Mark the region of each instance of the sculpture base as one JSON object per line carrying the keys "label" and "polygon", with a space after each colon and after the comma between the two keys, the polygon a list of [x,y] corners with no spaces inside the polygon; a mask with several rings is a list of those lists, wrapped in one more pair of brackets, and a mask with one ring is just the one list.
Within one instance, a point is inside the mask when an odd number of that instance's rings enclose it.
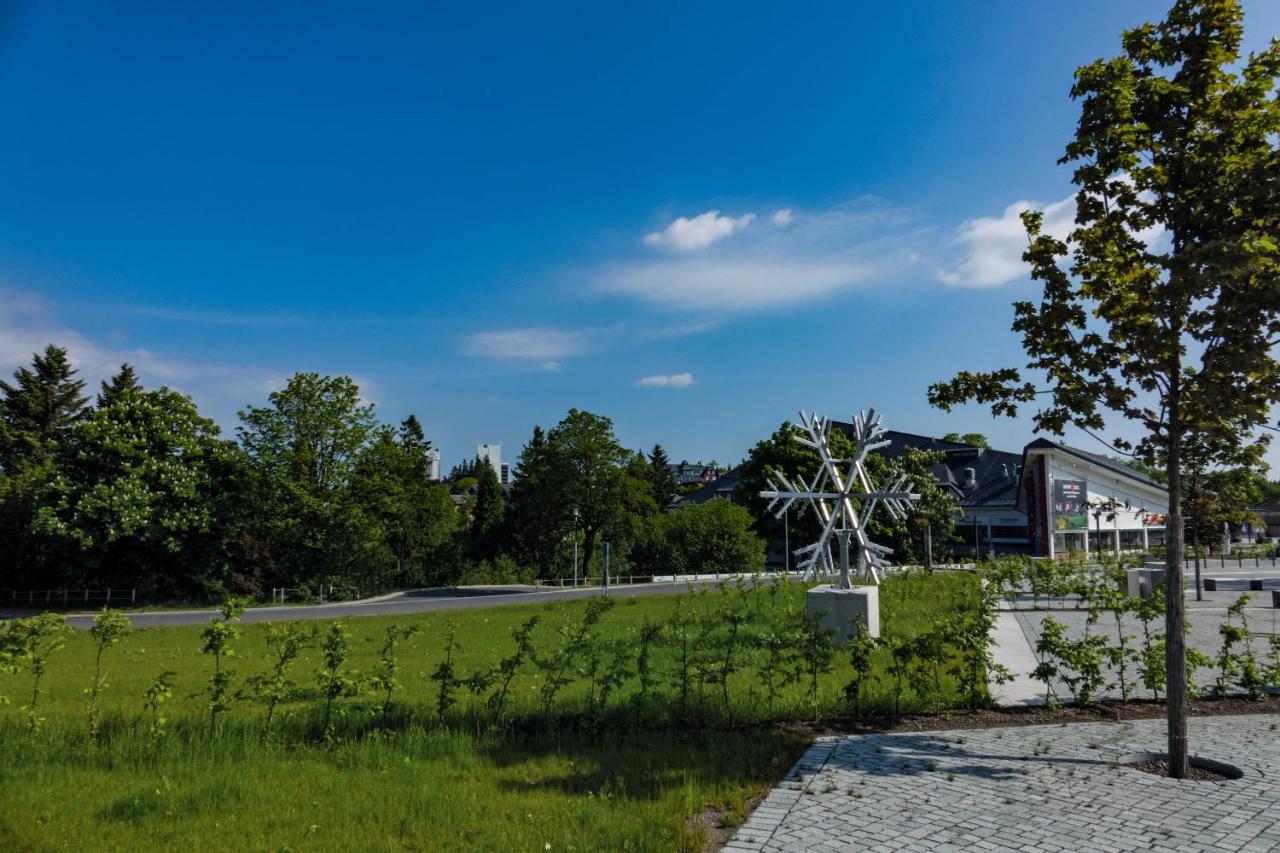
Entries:
{"label": "sculpture base", "polygon": [[1165,581],[1165,568],[1157,565],[1151,565],[1141,568],[1126,569],[1122,590],[1130,597],[1144,597],[1152,594],[1157,586]]}
{"label": "sculpture base", "polygon": [[864,626],[872,638],[880,637],[878,586],[856,586],[849,589],[842,589],[833,585],[822,585],[808,590],[806,597],[807,610],[810,614],[823,612],[821,623],[824,627],[835,631],[834,642],[843,648],[854,632]]}

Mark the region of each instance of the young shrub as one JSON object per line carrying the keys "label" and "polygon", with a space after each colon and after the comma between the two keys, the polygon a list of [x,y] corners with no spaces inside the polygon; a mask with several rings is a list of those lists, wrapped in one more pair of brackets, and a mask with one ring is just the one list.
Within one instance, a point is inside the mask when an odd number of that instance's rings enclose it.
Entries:
{"label": "young shrub", "polygon": [[726,714],[732,717],[729,695],[729,680],[739,667],[735,655],[738,650],[740,633],[743,624],[747,621],[749,614],[748,605],[740,589],[725,591],[726,606],[722,613],[723,620],[728,632],[724,645],[724,650],[715,679],[720,684],[723,706]]}
{"label": "young shrub", "polygon": [[1062,668],[1067,655],[1068,643],[1064,625],[1050,616],[1046,616],[1042,621],[1041,629],[1035,645],[1035,650],[1038,662],[1031,675],[1045,684],[1046,690],[1046,705],[1051,708],[1058,704],[1056,693],[1053,683],[1055,679],[1062,677]]}
{"label": "young shrub", "polygon": [[1227,609],[1227,619],[1219,628],[1221,644],[1215,661],[1218,667],[1218,675],[1211,692],[1216,697],[1225,696],[1229,687],[1233,685],[1241,674],[1241,661],[1237,659],[1235,648],[1242,642],[1247,643],[1248,637],[1244,628],[1234,623],[1235,618],[1243,615],[1244,608],[1251,597],[1247,594],[1242,596]]}
{"label": "young shrub", "polygon": [[85,691],[89,696],[88,719],[88,730],[90,738],[96,740],[100,727],[100,713],[98,705],[99,693],[107,686],[106,681],[107,674],[102,666],[104,652],[111,646],[115,645],[129,633],[132,627],[131,621],[121,613],[104,608],[95,618],[89,633],[95,645],[95,672],[93,685]]}
{"label": "young shrub", "polygon": [[29,729],[34,735],[43,723],[43,718],[38,716],[37,707],[41,692],[41,683],[46,673],[50,656],[63,648],[70,629],[63,617],[53,613],[44,613],[38,615],[17,620],[11,629],[14,633],[13,645],[18,649],[18,657],[27,661],[27,665],[33,677],[30,703],[23,707],[28,716]]}
{"label": "young shrub", "polygon": [[865,627],[865,621],[859,620],[859,624],[848,640],[847,649],[852,667],[852,677],[843,690],[852,710],[855,715],[861,712],[865,689],[869,683],[872,666],[873,655],[879,644],[877,638],[871,636]]}
{"label": "young shrub", "polygon": [[220,610],[220,615],[211,619],[208,625],[200,632],[203,642],[202,653],[212,655],[214,660],[214,671],[210,678],[207,690],[210,719],[209,737],[215,734],[219,715],[230,707],[231,696],[230,687],[234,672],[223,667],[223,659],[235,656],[230,644],[240,637],[240,631],[234,624],[244,613],[244,603],[238,599],[229,597]]}
{"label": "young shrub", "polygon": [[1139,680],[1144,688],[1152,691],[1152,699],[1159,699],[1160,691],[1164,689],[1166,676],[1163,635],[1153,635],[1151,625],[1153,621],[1159,620],[1163,618],[1165,597],[1162,583],[1148,595],[1128,600],[1129,609],[1142,625],[1142,644],[1137,654]]}
{"label": "young shrub", "polygon": [[819,717],[819,680],[822,675],[830,672],[834,655],[833,639],[836,631],[823,627],[821,613],[800,612],[798,616],[799,624],[793,635],[793,666],[789,677],[790,682],[806,681],[808,698],[812,708],[815,722]]}
{"label": "young shrub", "polygon": [[142,717],[148,721],[148,734],[153,744],[162,739],[166,731],[166,719],[163,715],[161,707],[167,701],[172,698],[172,685],[173,679],[177,674],[173,671],[164,671],[147,688],[144,693]]}
{"label": "young shrub", "polygon": [[781,689],[789,683],[786,669],[794,636],[767,629],[758,638],[756,643],[762,654],[760,665],[757,670],[759,683],[763,686],[765,696],[767,717],[772,718],[776,699]]}
{"label": "young shrub", "polygon": [[442,723],[444,722],[447,712],[456,702],[453,693],[464,683],[458,675],[454,663],[454,656],[459,648],[456,642],[456,634],[457,622],[449,620],[445,646],[445,658],[435,669],[429,679],[438,683],[436,705],[437,713]]}
{"label": "young shrub", "polygon": [[693,643],[695,636],[691,615],[692,599],[683,595],[676,598],[674,611],[671,621],[671,630],[676,646],[676,666],[673,672],[672,687],[679,697],[679,705],[682,714],[687,714],[688,708],[691,673],[693,662]]}
{"label": "young shrub", "polygon": [[1131,645],[1135,638],[1124,633],[1123,617],[1131,608],[1133,599],[1121,592],[1116,584],[1099,591],[1104,605],[1111,613],[1114,621],[1116,637],[1115,645],[1108,645],[1104,651],[1108,663],[1117,674],[1122,701],[1127,702],[1133,685],[1129,675],[1129,666],[1137,656]]}
{"label": "young shrub", "polygon": [[261,735],[264,740],[269,736],[274,716],[278,705],[289,697],[295,686],[289,678],[289,673],[301,651],[315,642],[315,630],[302,630],[297,623],[285,623],[281,625],[269,625],[265,642],[273,655],[271,673],[255,675],[247,681],[249,695],[268,704]]}
{"label": "young shrub", "polygon": [[331,624],[320,640],[322,666],[315,676],[325,702],[321,727],[322,737],[327,740],[331,739],[332,733],[330,725],[333,703],[338,698],[354,696],[359,694],[362,685],[355,671],[343,668],[350,649],[351,635],[345,621],[337,620]]}
{"label": "young shrub", "polygon": [[893,636],[887,636],[882,644],[889,652],[889,672],[892,678],[893,692],[893,717],[901,717],[901,699],[904,685],[910,673],[915,660],[915,648],[913,642],[904,638]]}
{"label": "young shrub", "polygon": [[537,661],[545,676],[540,693],[543,715],[548,717],[559,692],[573,680],[569,673],[589,645],[592,638],[592,630],[599,620],[613,605],[613,599],[593,598],[587,601],[581,620],[570,628],[562,628],[561,635],[565,644],[549,658]]}
{"label": "young shrub", "polygon": [[389,717],[393,693],[403,687],[397,678],[398,664],[395,654],[395,648],[398,643],[415,635],[419,629],[418,625],[404,628],[393,625],[386,628],[379,661],[372,669],[370,684],[373,690],[383,695],[382,714],[384,720]]}
{"label": "young shrub", "polygon": [[657,680],[652,661],[652,652],[654,644],[660,640],[663,629],[662,623],[653,623],[646,615],[643,619],[639,632],[638,644],[639,648],[636,658],[636,673],[639,684],[634,700],[638,708],[643,711],[656,692]]}
{"label": "young shrub", "polygon": [[943,665],[946,659],[946,648],[950,633],[945,625],[935,623],[929,631],[920,634],[911,640],[914,662],[908,673],[908,680],[914,693],[934,711],[942,706],[942,687],[941,678]]}
{"label": "young shrub", "polygon": [[1267,679],[1264,669],[1259,663],[1253,648],[1252,636],[1250,632],[1246,610],[1248,603],[1252,600],[1252,596],[1247,594],[1240,597],[1228,610],[1228,619],[1234,617],[1240,619],[1240,629],[1243,635],[1244,650],[1238,663],[1239,676],[1236,684],[1246,692],[1250,698],[1256,700],[1265,695]]}
{"label": "young shrub", "polygon": [[494,681],[497,686],[493,693],[489,696],[486,704],[499,722],[503,720],[512,683],[527,663],[537,663],[536,650],[532,638],[533,631],[540,621],[540,617],[534,614],[519,627],[512,629],[511,634],[516,646],[512,654],[500,661],[494,673]]}
{"label": "young shrub", "polygon": [[994,642],[993,631],[998,613],[999,591],[990,585],[979,587],[977,602],[956,608],[956,618],[952,621],[947,640],[959,654],[949,668],[957,676],[969,707],[981,707],[987,700],[987,680],[1002,684],[1011,679],[1012,675],[1003,665],[995,661],[992,649]]}

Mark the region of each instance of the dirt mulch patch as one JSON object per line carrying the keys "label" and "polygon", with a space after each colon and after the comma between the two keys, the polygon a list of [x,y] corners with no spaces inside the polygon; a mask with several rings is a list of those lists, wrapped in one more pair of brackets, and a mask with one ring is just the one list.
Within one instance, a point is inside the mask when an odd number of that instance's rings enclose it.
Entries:
{"label": "dirt mulch patch", "polygon": [[[1169,762],[1165,759],[1157,759],[1130,763],[1126,765],[1131,768],[1163,777],[1169,777]],[[1232,777],[1195,765],[1189,765],[1185,779],[1200,781],[1230,781]]]}
{"label": "dirt mulch patch", "polygon": [[[860,734],[933,731],[1072,723],[1101,722],[1164,718],[1167,712],[1163,699],[1125,702],[1105,702],[1090,706],[1062,706],[1052,709],[1039,706],[948,711],[907,715],[899,719],[847,719],[824,721],[818,724],[802,723],[783,724],[783,728],[798,728],[814,736],[841,734]],[[1280,714],[1280,701],[1229,697],[1221,699],[1202,699],[1189,703],[1188,716],[1218,716],[1264,714]]]}

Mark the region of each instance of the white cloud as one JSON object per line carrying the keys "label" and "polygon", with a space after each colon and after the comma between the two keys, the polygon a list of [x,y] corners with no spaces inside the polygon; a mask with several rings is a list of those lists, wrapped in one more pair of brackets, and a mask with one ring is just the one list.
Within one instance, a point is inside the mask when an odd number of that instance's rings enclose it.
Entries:
{"label": "white cloud", "polygon": [[1043,206],[1027,201],[1019,201],[1007,206],[999,217],[983,217],[967,221],[959,227],[955,241],[962,249],[962,257],[952,268],[939,270],[939,278],[946,284],[969,287],[987,287],[996,286],[1027,275],[1030,267],[1021,259],[1028,245],[1027,234],[1020,217],[1027,210],[1040,209],[1044,212],[1044,232],[1058,238],[1065,238],[1074,225],[1075,199],[1074,195]]}
{"label": "white cloud", "polygon": [[586,354],[599,348],[602,330],[593,328],[581,329],[563,329],[547,327],[528,328],[480,332],[469,335],[464,341],[464,351],[470,355],[492,358],[542,361],[544,369],[553,370],[558,369],[560,359]]}
{"label": "white cloud", "polygon": [[723,241],[694,256],[659,259],[640,257],[595,270],[595,287],[598,291],[632,297],[667,310],[700,313],[699,323],[719,321],[723,313],[762,310],[820,298],[850,287],[893,276],[909,266],[910,250],[927,238],[909,212],[889,207],[877,198],[866,197],[798,217],[788,208],[778,209],[767,219],[778,227],[753,228],[731,241]]}
{"label": "white cloud", "polygon": [[755,214],[749,213],[737,218],[720,215],[718,210],[711,210],[691,218],[679,217],[661,231],[647,234],[644,239],[644,244],[679,252],[688,252],[701,250],[747,227],[755,219]]}
{"label": "white cloud", "polygon": [[691,372],[678,373],[680,374],[650,376],[640,379],[636,384],[642,387],[661,387],[684,388],[696,384]]}

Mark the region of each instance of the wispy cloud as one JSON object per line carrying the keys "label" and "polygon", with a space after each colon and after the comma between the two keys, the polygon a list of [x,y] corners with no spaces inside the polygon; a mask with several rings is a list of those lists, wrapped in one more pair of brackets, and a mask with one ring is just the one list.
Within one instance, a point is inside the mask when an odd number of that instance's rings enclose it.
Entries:
{"label": "wispy cloud", "polygon": [[1018,201],[1011,204],[997,217],[982,217],[966,221],[958,228],[954,242],[961,249],[961,258],[950,267],[938,271],[939,278],[946,284],[968,287],[993,287],[1027,275],[1030,267],[1021,259],[1028,243],[1026,231],[1020,219],[1022,212],[1033,209],[1043,210],[1045,233],[1063,239],[1073,228],[1075,213],[1075,199],[1073,195],[1059,201],[1044,205],[1028,201]]}
{"label": "wispy cloud", "polygon": [[[920,241],[911,214],[890,207],[871,197],[815,212],[778,208],[767,220],[773,227],[749,229],[736,239],[712,244],[706,236],[697,242],[702,251],[693,256],[676,258],[641,258],[598,269],[595,284],[600,292],[623,294],[668,310],[697,311],[708,315],[765,309],[820,297],[888,275],[911,264],[909,248]],[[733,220],[711,211],[691,220],[680,219],[661,234],[649,234],[646,242],[657,243],[682,222],[687,232],[700,219],[708,232],[716,221],[720,239],[751,222],[752,213]]]}
{"label": "wispy cloud", "polygon": [[701,250],[746,228],[755,218],[755,214],[749,213],[736,218],[720,215],[719,210],[711,210],[690,218],[678,217],[661,231],[647,234],[644,239],[646,245],[681,252],[689,252]]}
{"label": "wispy cloud", "polygon": [[695,384],[693,374],[688,372],[669,375],[655,375],[642,378],[636,384],[642,387],[657,387],[686,388]]}
{"label": "wispy cloud", "polygon": [[283,372],[263,367],[190,361],[140,347],[121,347],[101,343],[58,321],[53,308],[40,299],[24,291],[0,289],[0,373],[7,376],[19,367],[30,363],[32,356],[51,342],[67,349],[70,361],[86,384],[86,390],[91,396],[99,382],[115,373],[123,362],[133,364],[145,386],[153,387],[163,384],[190,395],[213,416],[226,423],[238,408],[249,402],[257,402],[284,384],[286,376]]}
{"label": "wispy cloud", "polygon": [[571,329],[547,327],[535,327],[503,330],[484,331],[471,334],[464,339],[464,352],[469,355],[500,359],[526,360],[543,362],[548,369],[557,369],[559,360],[592,352],[599,348],[606,330],[598,328]]}

